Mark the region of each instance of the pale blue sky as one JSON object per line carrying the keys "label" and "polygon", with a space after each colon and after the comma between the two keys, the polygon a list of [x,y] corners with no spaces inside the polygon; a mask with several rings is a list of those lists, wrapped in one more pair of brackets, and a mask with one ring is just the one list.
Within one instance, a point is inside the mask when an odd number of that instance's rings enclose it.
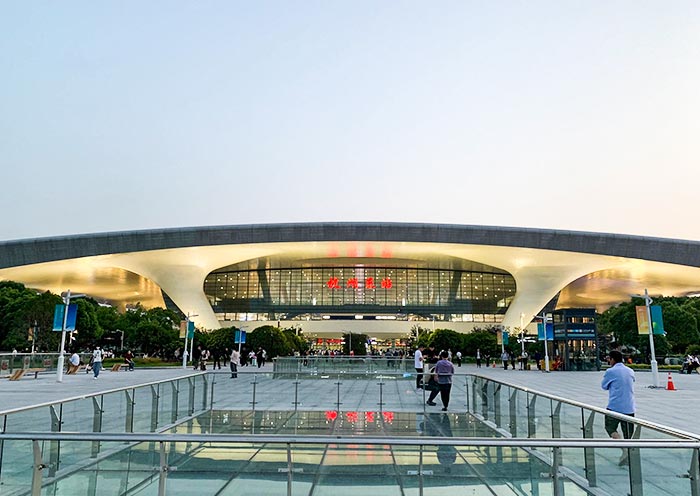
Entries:
{"label": "pale blue sky", "polygon": [[311,221],[399,221],[537,227],[639,234],[700,240],[698,193],[700,189],[700,1],[683,1],[338,1],[104,2],[86,1],[46,2],[17,0],[0,3],[0,168],[2,176],[0,239],[163,227]]}

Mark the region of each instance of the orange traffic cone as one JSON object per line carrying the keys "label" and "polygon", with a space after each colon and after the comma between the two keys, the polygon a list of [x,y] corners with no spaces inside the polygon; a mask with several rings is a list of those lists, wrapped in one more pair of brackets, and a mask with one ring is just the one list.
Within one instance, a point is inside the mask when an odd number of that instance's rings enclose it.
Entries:
{"label": "orange traffic cone", "polygon": [[669,372],[668,375],[668,380],[666,389],[670,391],[675,391],[676,389],[673,382],[671,372]]}

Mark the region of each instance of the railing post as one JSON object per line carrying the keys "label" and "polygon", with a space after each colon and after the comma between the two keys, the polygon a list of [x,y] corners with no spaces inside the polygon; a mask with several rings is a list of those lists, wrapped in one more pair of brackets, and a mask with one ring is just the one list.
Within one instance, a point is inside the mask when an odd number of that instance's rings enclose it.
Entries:
{"label": "railing post", "polygon": [[[209,390],[209,373],[205,373],[205,374],[201,376],[203,380],[203,385],[202,406],[201,408],[203,412],[207,409],[207,405]],[[213,382],[214,373],[212,371],[212,384]]]}
{"label": "railing post", "polygon": [[340,405],[342,404],[340,400],[340,387],[341,385],[340,376],[338,373],[337,378],[337,382],[335,383],[337,387],[337,396],[336,407],[336,411],[340,412]]}
{"label": "railing post", "polygon": [[[215,385],[217,382],[216,380],[217,378],[216,374],[212,374],[211,378],[211,382],[209,400],[209,408],[210,412],[213,411],[214,402],[215,394],[214,396],[215,390]],[[207,406],[206,401],[204,405],[203,404],[203,409],[206,410]]]}
{"label": "railing post", "polygon": [[552,411],[551,419],[552,425],[552,437],[556,439],[561,438],[561,409],[562,403],[557,401],[556,406]]}
{"label": "railing post", "polygon": [[169,467],[168,467],[166,454],[165,447],[165,442],[161,441],[160,440],[159,445],[160,458],[159,473],[158,496],[166,496],[166,487],[167,475]]}
{"label": "railing post", "polygon": [[[54,477],[57,471],[60,460],[60,441],[53,440],[50,441],[49,462],[49,476]],[[61,419],[60,415],[56,410],[55,405],[50,405],[49,409],[51,417],[51,432],[61,432]],[[63,405],[59,405],[60,408]]]}
{"label": "railing post", "polygon": [[[584,468],[588,482],[591,487],[597,486],[597,474],[595,462],[595,448],[591,447],[584,448]],[[590,412],[584,424],[583,435],[584,438],[593,438],[594,436],[593,429],[595,417],[595,412]]]}
{"label": "railing post", "polygon": [[384,406],[383,397],[383,389],[384,383],[380,378],[380,382],[378,383],[379,387],[379,402],[378,404],[380,413],[381,412],[383,412],[383,404]]}
{"label": "railing post", "polygon": [[481,378],[481,403],[482,415],[485,420],[489,419],[488,410],[489,406],[488,389],[488,380]]}
{"label": "railing post", "polygon": [[252,406],[252,410],[255,411],[256,399],[256,394],[257,378],[257,374],[254,374],[253,382],[251,383],[253,387],[252,392],[252,400],[250,403]]}
{"label": "railing post", "polygon": [[533,394],[527,404],[528,432],[528,438],[532,438],[536,437],[536,409],[536,405],[537,395]]}
{"label": "railing post", "polygon": [[700,496],[700,450],[696,449],[692,449],[692,455],[691,462],[689,472],[689,477],[691,488],[691,496]]}
{"label": "railing post", "polygon": [[494,417],[495,423],[497,427],[502,427],[501,416],[500,393],[501,388],[501,384],[495,384],[493,393],[494,407]]}
{"label": "railing post", "polygon": [[641,464],[641,454],[639,448],[624,448],[627,449],[629,469],[630,493],[631,496],[643,496],[644,493],[643,488],[643,478]]}
{"label": "railing post", "polygon": [[134,401],[135,391],[124,390],[126,401],[125,424],[125,432],[133,432],[133,425],[134,407],[135,403]]}
{"label": "railing post", "polygon": [[287,470],[288,474],[287,479],[287,496],[292,496],[293,476],[293,466],[291,452],[291,444],[287,442]]}
{"label": "railing post", "polygon": [[178,417],[179,395],[179,386],[180,380],[175,380],[170,383],[172,388],[171,409],[171,423],[175,423]]}
{"label": "railing post", "polygon": [[293,403],[295,412],[298,410],[298,406],[300,403],[298,400],[298,387],[300,383],[299,382],[299,375],[297,372],[296,377],[294,384],[294,399]]}
{"label": "railing post", "polygon": [[514,388],[513,389],[509,397],[509,430],[512,437],[518,437],[517,412],[517,396],[518,390]]}
{"label": "railing post", "polygon": [[191,416],[194,414],[195,406],[194,408],[195,402],[195,386],[193,377],[189,377],[188,380],[189,391],[188,404],[188,415]]}
{"label": "railing post", "polygon": [[33,439],[32,443],[33,447],[33,470],[32,477],[31,496],[41,496],[42,480],[42,470],[47,467],[43,463],[41,448],[39,441]]}
{"label": "railing post", "polygon": [[[93,432],[97,433],[101,432],[103,415],[102,402],[103,404],[103,396],[101,395],[98,397],[92,397],[93,407]],[[93,441],[91,448],[91,457],[96,458],[100,451],[101,445],[100,441]]]}
{"label": "railing post", "polygon": [[470,395],[469,380],[469,376],[465,375],[465,403],[466,412],[470,412]]}
{"label": "railing post", "polygon": [[559,470],[562,461],[561,448],[557,447],[554,447],[552,453],[552,458],[551,475],[553,487],[552,488],[552,492],[553,496],[564,496],[564,490],[563,481],[560,477]]}
{"label": "railing post", "polygon": [[159,396],[159,385],[151,385],[152,402],[151,411],[151,421],[150,432],[156,432],[158,425],[159,403],[160,394]]}

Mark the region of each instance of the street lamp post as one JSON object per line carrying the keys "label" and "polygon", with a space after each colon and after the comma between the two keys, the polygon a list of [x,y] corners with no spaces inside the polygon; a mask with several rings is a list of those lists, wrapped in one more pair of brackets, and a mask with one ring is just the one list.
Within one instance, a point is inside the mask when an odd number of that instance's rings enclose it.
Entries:
{"label": "street lamp post", "polygon": [[68,312],[71,298],[78,298],[86,296],[85,294],[74,294],[72,295],[70,289],[67,292],[62,294],[65,306],[63,314],[60,349],[57,366],[57,382],[62,383],[63,379],[64,353]]}
{"label": "street lamp post", "polygon": [[658,366],[655,355],[655,351],[653,335],[653,327],[650,306],[653,300],[649,295],[647,289],[645,288],[644,296],[636,294],[631,296],[643,298],[645,301],[646,311],[649,329],[649,337],[651,357],[652,385],[653,388],[659,388],[659,381]]}
{"label": "street lamp post", "polygon": [[542,319],[543,330],[544,336],[545,368],[545,372],[550,372],[549,361],[548,349],[547,326],[547,316],[543,311],[542,315],[538,315],[537,317]]}
{"label": "street lamp post", "polygon": [[520,328],[521,350],[521,362],[523,358],[525,353],[525,334],[523,324],[524,317],[524,313],[520,313]]}
{"label": "street lamp post", "polygon": [[38,325],[36,320],[35,319],[33,327],[32,342],[31,354],[33,355],[35,352],[35,344],[37,339],[37,335]]}

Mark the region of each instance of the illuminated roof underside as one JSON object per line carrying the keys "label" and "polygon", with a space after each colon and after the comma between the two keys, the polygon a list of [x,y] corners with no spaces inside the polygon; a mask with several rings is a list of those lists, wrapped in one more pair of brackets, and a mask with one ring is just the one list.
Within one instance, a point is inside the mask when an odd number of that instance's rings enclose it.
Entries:
{"label": "illuminated roof underside", "polygon": [[[107,300],[121,307],[138,302],[147,307],[163,305],[161,289],[185,312],[199,315],[194,319],[198,326],[211,329],[220,325],[203,291],[204,277],[217,269],[264,257],[275,257],[310,260],[331,258],[361,264],[364,257],[392,260],[432,260],[449,259],[454,266],[461,260],[485,264],[510,273],[516,281],[517,292],[504,318],[503,326],[518,327],[523,313],[527,322],[559,292],[558,307],[595,307],[602,310],[648,288],[650,293],[677,296],[700,292],[700,268],[696,264],[699,243],[692,242],[557,231],[403,224],[302,224],[170,230],[93,235],[98,242],[91,246],[89,236],[0,243],[0,279],[20,281],[30,287],[59,293],[68,289]],[[635,241],[642,246],[658,243],[681,247],[679,259],[689,252],[687,265],[618,255],[620,245],[636,247]],[[579,237],[586,241],[587,236],[595,240],[595,250],[612,254],[577,252],[571,248]],[[484,243],[444,242],[459,237]],[[355,240],[342,240],[350,228]],[[35,250],[28,255],[20,249],[28,246]],[[232,237],[255,242],[230,242]],[[128,243],[128,249],[121,248],[119,243]],[[16,263],[19,258],[33,263]],[[77,242],[85,239],[86,248]],[[169,248],[157,249],[159,243]],[[69,252],[80,258],[69,258]],[[41,244],[51,245],[50,251]],[[380,239],[385,232],[387,241]]]}

